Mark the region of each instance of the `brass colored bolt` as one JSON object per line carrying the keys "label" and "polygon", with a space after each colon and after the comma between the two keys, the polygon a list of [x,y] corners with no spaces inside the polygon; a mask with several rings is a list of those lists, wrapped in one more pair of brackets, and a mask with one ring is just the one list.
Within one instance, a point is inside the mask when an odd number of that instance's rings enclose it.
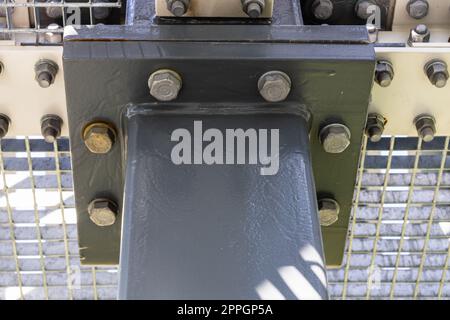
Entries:
{"label": "brass colored bolt", "polygon": [[118,214],[118,210],[117,205],[113,202],[107,199],[95,199],[89,204],[88,209],[89,216],[92,222],[94,222],[97,226],[104,227],[113,225],[115,223],[117,214]]}
{"label": "brass colored bolt", "polygon": [[91,152],[97,154],[105,154],[109,152],[112,148],[115,142],[116,138],[116,133],[114,128],[110,125],[106,123],[102,122],[96,122],[89,125],[84,129],[83,134],[83,138],[85,145],[89,150]]}
{"label": "brass colored bolt", "polygon": [[330,226],[336,222],[338,221],[340,208],[338,202],[333,199],[326,198],[318,201],[319,217],[320,225],[323,226]]}

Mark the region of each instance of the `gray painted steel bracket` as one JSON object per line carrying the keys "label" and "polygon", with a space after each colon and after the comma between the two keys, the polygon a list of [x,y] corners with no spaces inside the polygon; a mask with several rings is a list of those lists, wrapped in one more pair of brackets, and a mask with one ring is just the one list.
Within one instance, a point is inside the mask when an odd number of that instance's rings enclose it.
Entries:
{"label": "gray painted steel bracket", "polygon": [[[317,191],[321,195],[332,195],[341,205],[340,220],[335,224],[322,230],[327,265],[337,266],[342,263],[362,138],[373,79],[375,53],[367,38],[365,27],[321,26],[271,29],[265,27],[253,41],[248,40],[257,35],[255,30],[246,26],[229,29],[226,40],[220,41],[220,35],[225,35],[225,28],[212,42],[202,26],[185,26],[172,36],[170,31],[173,26],[161,26],[160,31],[150,32],[143,27],[133,34],[133,27],[111,28],[109,32],[105,27],[80,28],[77,36],[66,37],[64,47],[64,66],[78,224],[81,260],[83,264],[118,264],[121,228],[121,216],[114,226],[99,228],[90,221],[87,211],[88,202],[98,197],[109,197],[121,205],[123,199],[125,166],[123,141],[118,141],[108,155],[95,155],[88,152],[81,138],[84,125],[94,120],[106,120],[121,130],[121,116],[128,103],[156,103],[149,93],[147,82],[150,73],[165,67],[177,71],[183,78],[183,88],[177,101],[178,105],[188,104],[213,106],[218,105],[238,108],[244,104],[264,104],[257,90],[257,78],[269,70],[285,71],[292,79],[292,90],[286,102],[306,105],[313,116],[310,135],[312,158]],[[350,128],[352,136],[350,148],[338,155],[324,153],[318,139],[318,131],[325,125],[338,120]],[[115,29],[125,33],[111,34]]]}

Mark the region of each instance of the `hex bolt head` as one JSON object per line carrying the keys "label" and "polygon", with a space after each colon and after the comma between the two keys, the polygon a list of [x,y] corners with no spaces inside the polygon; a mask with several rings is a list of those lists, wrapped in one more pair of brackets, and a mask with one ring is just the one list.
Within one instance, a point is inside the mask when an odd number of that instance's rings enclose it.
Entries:
{"label": "hex bolt head", "polygon": [[314,15],[315,18],[319,20],[325,20],[329,19],[332,15],[333,14],[334,6],[331,0],[315,0],[312,5],[312,11]]}
{"label": "hex bolt head", "polygon": [[342,124],[336,123],[325,126],[320,132],[319,135],[319,139],[323,147],[325,152],[333,154],[338,154],[344,152],[349,146],[351,142],[351,133],[348,127]]}
{"label": "hex bolt head", "polygon": [[369,114],[367,122],[365,132],[366,130],[366,134],[371,142],[378,142],[381,140],[386,122],[387,122],[385,118],[379,114],[374,113],[370,114]]}
{"label": "hex bolt head", "polygon": [[118,208],[116,204],[112,201],[107,199],[94,199],[88,206],[88,210],[89,216],[92,222],[101,227],[105,227],[113,225],[115,223],[118,212]]}
{"label": "hex bolt head", "polygon": [[410,30],[410,35],[408,41],[408,43],[411,47],[413,43],[420,43],[429,42],[430,40],[431,34],[427,26],[423,24],[419,24],[414,28]]}
{"label": "hex bolt head", "polygon": [[54,62],[50,60],[44,59],[40,59],[35,65],[35,78],[41,88],[47,88],[54,83],[56,75],[58,71],[58,65]]}
{"label": "hex bolt head", "polygon": [[176,99],[182,87],[182,79],[180,75],[174,71],[165,69],[163,69],[155,72],[149,77],[148,84],[150,90],[150,94],[159,101],[172,101]]}
{"label": "hex bolt head", "polygon": [[180,17],[186,14],[189,8],[191,0],[167,0],[167,7],[170,12],[176,17]]}
{"label": "hex bolt head", "polygon": [[[61,7],[52,6],[50,7],[46,7],[45,9],[45,13],[48,17],[53,19],[57,19],[62,17],[62,11]],[[62,2],[59,0],[47,0],[47,3],[52,4],[56,4]]]}
{"label": "hex bolt head", "polygon": [[366,20],[373,14],[373,10],[370,10],[372,6],[378,7],[378,5],[372,0],[360,0],[356,3],[355,7],[355,11],[356,15],[359,19]]}
{"label": "hex bolt head", "polygon": [[11,121],[10,121],[9,117],[3,114],[0,114],[0,139],[5,137],[7,135]]}
{"label": "hex bolt head", "polygon": [[109,152],[112,148],[115,142],[116,138],[116,132],[113,126],[109,124],[102,122],[96,122],[86,126],[83,132],[83,138],[85,145],[89,151],[95,154],[105,154]]}
{"label": "hex bolt head", "polygon": [[264,10],[266,5],[265,0],[241,0],[242,4],[242,8],[245,13],[251,18],[259,18],[262,14]]}
{"label": "hex bolt head", "polygon": [[279,102],[283,101],[287,98],[290,93],[291,89],[291,80],[289,76],[285,73],[280,71],[271,71],[262,75],[259,79],[258,84],[258,88],[261,95],[266,101],[271,102]]}
{"label": "hex bolt head", "polygon": [[394,72],[393,65],[388,61],[378,61],[376,66],[375,75],[375,81],[382,87],[386,87],[390,86],[393,80],[394,76]]}
{"label": "hex bolt head", "polygon": [[42,135],[47,143],[54,143],[56,140],[61,134],[61,129],[63,122],[62,120],[59,116],[50,114],[51,115],[44,115],[41,119],[41,131]]}
{"label": "hex bolt head", "polygon": [[410,0],[407,5],[406,9],[410,17],[418,20],[423,18],[427,16],[429,11],[429,5],[428,1],[424,0]]}
{"label": "hex bolt head", "polygon": [[449,78],[449,73],[447,64],[443,61],[437,60],[432,60],[425,65],[425,72],[430,81],[435,87],[440,88],[444,88],[447,84],[447,82]]}
{"label": "hex bolt head", "polygon": [[330,226],[336,222],[338,221],[340,209],[338,202],[333,199],[327,198],[323,198],[325,199],[321,199],[318,201],[319,217],[319,221],[321,226]]}
{"label": "hex bolt head", "polygon": [[429,115],[420,115],[414,120],[414,124],[417,130],[417,132],[420,138],[425,142],[431,142],[434,138],[436,133],[436,129],[435,120],[433,116]]}

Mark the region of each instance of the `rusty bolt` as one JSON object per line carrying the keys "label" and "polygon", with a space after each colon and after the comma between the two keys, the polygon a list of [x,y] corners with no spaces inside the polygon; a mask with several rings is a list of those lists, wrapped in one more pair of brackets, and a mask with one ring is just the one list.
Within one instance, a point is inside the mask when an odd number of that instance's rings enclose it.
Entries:
{"label": "rusty bolt", "polygon": [[320,225],[323,226],[329,226],[333,224],[338,221],[339,214],[340,208],[338,202],[333,199],[327,198],[323,199],[318,200],[319,217]]}
{"label": "rusty bolt", "polygon": [[54,143],[56,140],[61,134],[61,129],[63,122],[62,120],[59,116],[50,114],[51,115],[44,115],[41,119],[41,131],[42,135],[47,143]]}
{"label": "rusty bolt", "polygon": [[113,225],[115,223],[118,212],[118,207],[114,202],[107,199],[95,199],[89,204],[88,209],[89,216],[92,222],[93,222],[98,226],[104,227]]}
{"label": "rusty bolt", "polygon": [[410,35],[408,40],[408,44],[412,47],[413,43],[418,43],[429,42],[431,34],[427,26],[423,24],[419,24],[414,28],[410,30]]}
{"label": "rusty bolt", "polygon": [[242,8],[245,13],[250,17],[253,18],[257,18],[261,16],[264,10],[266,5],[265,0],[242,0]]}
{"label": "rusty bolt", "polygon": [[83,132],[83,139],[86,146],[90,152],[97,154],[105,154],[109,152],[113,146],[115,142],[116,138],[116,132],[114,128],[110,125],[106,123],[100,122],[96,122],[86,126]]}
{"label": "rusty bolt", "polygon": [[163,69],[155,72],[149,77],[148,84],[150,90],[150,94],[159,101],[171,101],[176,99],[182,87],[182,80],[180,75],[174,71],[165,69]]}
{"label": "rusty bolt", "polygon": [[410,0],[407,5],[406,9],[410,17],[416,19],[421,19],[427,16],[429,11],[429,5],[428,1],[424,0]]}
{"label": "rusty bolt", "polygon": [[425,65],[425,72],[427,75],[431,83],[438,88],[444,88],[447,84],[447,82],[449,78],[449,74],[447,65],[444,61],[436,60],[432,60]]}
{"label": "rusty bolt", "polygon": [[321,20],[325,20],[329,19],[332,15],[333,14],[334,6],[331,0],[315,0],[312,5],[312,11],[316,19]]}
{"label": "rusty bolt", "polygon": [[425,142],[431,142],[434,138],[436,133],[436,129],[435,120],[433,116],[429,115],[419,115],[414,121],[419,137]]}
{"label": "rusty bolt", "polygon": [[381,115],[376,113],[371,113],[373,114],[369,114],[367,123],[365,131],[371,142],[378,142],[381,140],[386,122],[386,119],[382,116]]}
{"label": "rusty bolt", "polygon": [[11,122],[8,116],[4,115],[5,114],[0,114],[0,139],[5,137],[7,134],[9,129],[10,123]]}
{"label": "rusty bolt", "polygon": [[355,12],[358,18],[365,20],[366,20],[373,14],[373,10],[379,10],[379,8],[373,0],[360,0],[356,3],[355,8]]}
{"label": "rusty bolt", "polygon": [[350,130],[343,124],[336,123],[332,124],[326,126],[320,131],[319,138],[325,152],[335,154],[341,153],[345,151],[349,147],[350,143],[351,135]]}
{"label": "rusty bolt", "polygon": [[393,65],[388,61],[387,61],[382,60],[377,62],[375,74],[375,81],[382,87],[388,87],[392,83],[394,76],[394,72]]}
{"label": "rusty bolt", "polygon": [[288,96],[291,90],[291,80],[289,76],[285,73],[280,71],[271,71],[266,73],[261,76],[258,82],[258,88],[261,95],[266,101],[271,102],[280,102],[285,100]]}
{"label": "rusty bolt", "polygon": [[35,65],[35,78],[41,88],[47,88],[54,83],[56,75],[58,71],[58,65],[54,62],[50,60],[44,59],[40,59]]}
{"label": "rusty bolt", "polygon": [[190,4],[190,0],[167,0],[167,7],[170,12],[175,16],[180,17],[184,15],[188,11]]}

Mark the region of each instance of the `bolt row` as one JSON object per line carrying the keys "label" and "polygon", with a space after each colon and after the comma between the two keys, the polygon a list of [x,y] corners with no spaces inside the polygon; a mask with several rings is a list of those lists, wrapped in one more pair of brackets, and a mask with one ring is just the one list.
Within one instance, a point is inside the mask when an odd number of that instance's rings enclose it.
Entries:
{"label": "bolt row", "polygon": [[[264,10],[266,6],[266,0],[241,0],[243,12],[251,18],[258,18],[262,15]],[[184,16],[188,11],[191,4],[191,0],[166,0],[167,5],[167,9],[175,16],[180,17]]]}

